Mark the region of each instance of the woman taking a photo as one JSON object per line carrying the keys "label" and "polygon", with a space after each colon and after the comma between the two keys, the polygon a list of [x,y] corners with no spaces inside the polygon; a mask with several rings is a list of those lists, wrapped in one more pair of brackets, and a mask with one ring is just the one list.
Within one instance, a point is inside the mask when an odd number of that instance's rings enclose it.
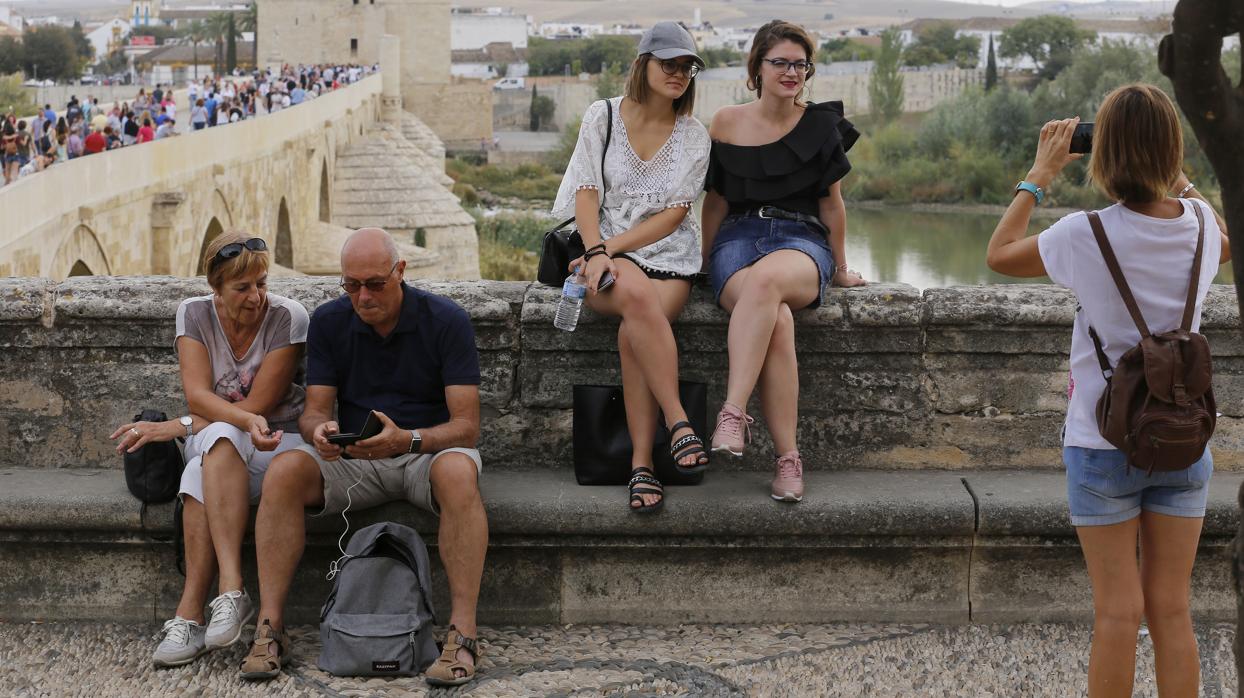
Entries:
{"label": "woman taking a photo", "polygon": [[713,145],[702,212],[704,256],[717,302],[731,314],[728,335],[729,373],[726,400],[718,416],[711,449],[741,458],[749,435],[746,405],[759,380],[761,404],[777,453],[771,496],[780,501],[799,502],[803,495],[802,464],[796,445],[798,406],[798,376],[792,310],[818,306],[827,285],[856,286],[865,282],[845,265],[846,215],[839,182],[851,167],[845,154],[859,135],[844,117],[842,102],[814,104],[803,101],[806,81],[813,74],[814,43],[803,28],[777,19],[758,29],[747,61],[748,86],[759,98],[748,104],[724,107],[715,114],[710,130]]}
{"label": "woman taking a photo", "polygon": [[[705,469],[709,456],[689,423],[679,395],[677,346],[669,323],[680,314],[701,264],[697,249],[698,225],[689,211],[702,189],[709,151],[708,133],[692,115],[695,94],[694,79],[703,65],[690,34],[675,22],[660,22],[643,35],[622,96],[591,104],[583,118],[578,141],[552,210],[558,217],[574,214],[587,254],[571,263],[571,272],[580,267],[588,281],[587,305],[600,314],[622,317],[618,335],[627,423],[633,446],[630,506],[636,512],[649,513],[663,506],[662,487],[653,470],[652,453],[659,409],[664,415],[676,465],[690,474]],[[601,288],[602,278],[613,277],[612,286]]]}
{"label": "woman taking a photo", "polygon": [[[1121,355],[1140,341],[1140,334],[1107,267],[1086,213],[1068,215],[1037,236],[1025,237],[1032,211],[1068,162],[1083,157],[1068,152],[1078,118],[1049,122],[1041,130],[1035,162],[988,243],[988,265],[997,272],[1018,277],[1049,276],[1055,283],[1073,289],[1081,307],[1074,320],[1070,359],[1072,386],[1063,439],[1070,512],[1086,561],[1094,598],[1094,627],[1088,674],[1089,696],[1132,696],[1137,633],[1143,616],[1147,621],[1155,652],[1158,690],[1162,696],[1196,696],[1199,688],[1199,659],[1189,611],[1190,578],[1202,525],[1213,464],[1209,449],[1188,469],[1150,474],[1134,466],[1099,431],[1094,409],[1106,385],[1090,331],[1095,331],[1111,366],[1117,366]],[[1204,243],[1191,331],[1199,328],[1202,304],[1219,265],[1231,259],[1225,227],[1182,172],[1184,153],[1179,115],[1169,97],[1155,86],[1130,84],[1107,95],[1096,116],[1089,175],[1096,187],[1117,203],[1098,212],[1103,229],[1148,329],[1155,334],[1179,328],[1189,292],[1190,274],[1203,222]]]}
{"label": "woman taking a photo", "polygon": [[[149,442],[186,437],[186,465],[180,486],[186,555],[186,581],[175,617],[164,624],[164,638],[152,657],[155,667],[186,665],[205,652],[235,644],[255,608],[242,583],[241,546],[248,522],[251,504],[258,501],[263,477],[273,456],[303,444],[297,425],[305,395],[300,374],[309,316],[301,304],[267,292],[269,257],[265,240],[236,231],[221,234],[206,248],[203,266],[213,293],[183,301],[176,315],[176,346],[189,415],[162,423],[142,422],[122,425],[110,438],[119,439],[118,451],[132,451]],[[218,596],[210,603],[210,622],[205,626],[204,606],[213,579],[217,577]]]}

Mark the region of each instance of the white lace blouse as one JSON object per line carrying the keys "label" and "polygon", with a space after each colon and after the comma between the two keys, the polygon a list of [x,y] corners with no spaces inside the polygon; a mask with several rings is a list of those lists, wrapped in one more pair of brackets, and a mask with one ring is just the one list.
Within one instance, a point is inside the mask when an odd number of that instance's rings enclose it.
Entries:
{"label": "white lace blouse", "polygon": [[[674,206],[691,208],[703,188],[710,152],[710,139],[704,126],[692,116],[679,116],[670,137],[649,161],[641,160],[631,147],[620,111],[621,96],[611,99],[613,110],[613,130],[604,165],[604,185],[601,179],[601,156],[605,143],[608,113],[603,100],[589,106],[583,118],[577,143],[560,186],[552,211],[559,219],[574,216],[576,193],[584,189],[604,190],[604,204],[600,219],[601,239],[605,240],[626,232],[650,216]],[[670,235],[640,249],[626,254],[644,267],[681,275],[692,275],[700,270],[701,258],[699,239],[700,229],[696,217],[689,211],[680,224]]]}

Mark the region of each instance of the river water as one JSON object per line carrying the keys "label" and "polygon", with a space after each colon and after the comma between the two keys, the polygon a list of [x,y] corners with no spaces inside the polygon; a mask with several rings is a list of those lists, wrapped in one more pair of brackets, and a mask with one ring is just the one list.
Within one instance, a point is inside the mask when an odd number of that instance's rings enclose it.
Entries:
{"label": "river water", "polygon": [[[870,281],[906,283],[919,288],[1001,283],[1050,283],[1049,278],[1017,279],[993,273],[985,264],[986,246],[999,217],[994,215],[884,210],[848,207],[847,263]],[[1233,283],[1233,277],[1228,263],[1221,267],[1215,283]],[[1042,219],[1034,222],[1030,234],[1038,233],[1057,219]]]}

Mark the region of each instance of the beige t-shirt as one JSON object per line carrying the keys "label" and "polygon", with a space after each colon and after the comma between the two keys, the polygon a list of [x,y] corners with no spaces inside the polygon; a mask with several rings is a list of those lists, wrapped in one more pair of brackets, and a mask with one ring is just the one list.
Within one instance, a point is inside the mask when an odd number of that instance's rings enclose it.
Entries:
{"label": "beige t-shirt", "polygon": [[[219,320],[211,295],[187,299],[179,306],[176,317],[176,338],[185,336],[201,343],[208,349],[213,375],[213,391],[220,397],[231,402],[239,402],[248,396],[255,377],[268,353],[292,345],[306,343],[309,316],[302,304],[269,292],[267,296],[268,308],[258,334],[241,360],[235,358]],[[295,377],[282,399],[265,418],[272,430],[296,431],[305,400],[305,365],[300,361]]]}

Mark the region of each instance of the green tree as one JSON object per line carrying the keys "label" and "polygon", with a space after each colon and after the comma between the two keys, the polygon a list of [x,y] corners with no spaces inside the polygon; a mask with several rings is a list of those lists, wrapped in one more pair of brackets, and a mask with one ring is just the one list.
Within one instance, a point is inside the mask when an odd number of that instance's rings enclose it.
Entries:
{"label": "green tree", "polygon": [[154,38],[156,45],[163,45],[170,39],[176,38],[182,35],[180,31],[169,26],[160,24],[156,24],[137,28],[133,31],[133,35],[138,36],[150,36]]}
{"label": "green tree", "polygon": [[103,75],[113,75],[122,73],[127,70],[129,63],[128,58],[122,50],[114,50],[102,58],[95,66],[96,73]]}
{"label": "green tree", "polygon": [[817,57],[818,62],[826,63],[875,60],[877,52],[876,47],[853,39],[839,37],[828,40],[821,47]]}
{"label": "green tree", "polygon": [[75,20],[69,31],[75,45],[77,55],[80,56],[84,64],[90,62],[94,57],[94,47],[84,33],[83,28],[80,22]]}
{"label": "green tree", "polygon": [[85,59],[79,54],[77,44],[68,27],[49,25],[29,29],[23,35],[23,67],[25,74],[33,76],[37,73],[39,79],[52,79],[58,81],[65,81],[77,78],[81,75]]}
{"label": "green tree", "polygon": [[1024,19],[1002,32],[999,54],[1004,58],[1028,57],[1035,63],[1039,77],[1052,80],[1069,65],[1076,50],[1084,45],[1095,41],[1096,33],[1079,27],[1072,18],[1053,15],[1043,15]]}
{"label": "green tree", "polygon": [[238,14],[237,27],[240,31],[252,33],[252,67],[258,68],[258,15],[257,2],[251,2],[245,11]]}
{"label": "green tree", "polygon": [[868,88],[871,106],[871,113],[883,122],[889,122],[901,115],[904,101],[904,80],[899,71],[901,53],[900,38],[897,29],[891,28],[881,33],[882,44],[873,66]]}
{"label": "green tree", "polygon": [[586,40],[582,50],[582,58],[584,69],[589,73],[595,74],[599,73],[607,66],[618,66],[621,71],[634,60],[636,53],[637,37],[621,35],[599,35]]}
{"label": "green tree", "polygon": [[226,59],[224,53],[226,38],[231,32],[237,32],[232,20],[232,12],[216,12],[203,21],[207,34],[214,39],[216,52],[213,67],[213,72],[218,74],[222,72]]}
{"label": "green tree", "polygon": [[10,36],[0,37],[0,75],[6,75],[24,70],[25,60],[24,46],[18,38]]}
{"label": "green tree", "polygon": [[745,59],[744,54],[731,48],[726,46],[710,48],[702,49],[699,54],[705,64],[705,68],[713,68],[741,64]]}
{"label": "green tree", "polygon": [[595,82],[596,94],[599,99],[608,99],[622,94],[624,86],[624,78],[622,74],[621,69],[617,64],[610,64],[606,69],[601,71],[597,76]]}
{"label": "green tree", "polygon": [[994,45],[993,36],[994,35],[990,34],[988,48],[987,62],[985,73],[985,87],[986,91],[990,91],[996,87],[999,78]]}
{"label": "green tree", "polygon": [[969,35],[959,36],[956,28],[951,22],[935,22],[924,27],[917,34],[913,43],[904,52],[904,64],[911,66],[923,66],[953,62],[961,69],[975,68],[978,63],[980,44],[980,38]]}
{"label": "green tree", "polygon": [[198,53],[199,44],[204,43],[209,35],[209,31],[202,20],[194,20],[184,25],[181,31],[181,36],[192,44],[194,79],[198,81],[198,68],[199,64]]}
{"label": "green tree", "polygon": [[226,73],[231,73],[237,68],[237,51],[236,40],[239,35],[236,26],[233,13],[229,12],[228,16],[226,32],[226,65],[225,69]]}
{"label": "green tree", "polygon": [[581,56],[583,39],[564,40],[552,40],[539,37],[530,37],[528,45],[528,61],[530,75],[562,75],[568,66]]}
{"label": "green tree", "polygon": [[31,91],[22,86],[22,79],[19,74],[0,75],[0,113],[7,113],[12,112],[20,116],[34,114],[38,107],[31,98]]}

